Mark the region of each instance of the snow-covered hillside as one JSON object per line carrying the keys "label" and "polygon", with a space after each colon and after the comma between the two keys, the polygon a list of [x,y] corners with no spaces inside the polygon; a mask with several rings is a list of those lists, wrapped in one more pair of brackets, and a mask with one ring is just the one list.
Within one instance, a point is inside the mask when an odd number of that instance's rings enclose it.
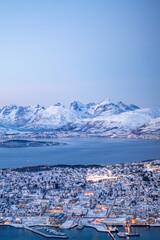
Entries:
{"label": "snow-covered hillside", "polygon": [[[40,132],[47,131],[53,131],[58,134],[70,134],[75,133],[81,135],[102,135],[106,136],[117,135],[127,135],[137,130],[141,133],[143,128],[147,129],[148,133],[150,128],[146,125],[149,121],[152,126],[156,124],[156,126],[159,125],[159,121],[156,122],[156,119],[160,118],[160,109],[153,109],[149,108],[141,109],[133,104],[127,105],[122,102],[114,103],[109,100],[105,100],[97,104],[93,103],[84,104],[77,101],[72,102],[69,107],[63,105],[59,103],[48,107],[43,107],[38,105],[32,106],[25,106],[27,107],[13,105],[9,106],[5,106],[0,109],[0,134],[6,133],[9,129],[9,132],[26,131],[36,131]],[[143,125],[143,127],[140,131],[140,129]]]}
{"label": "snow-covered hillside", "polygon": [[125,112],[115,115],[108,115],[108,113],[91,119],[86,119],[72,123],[70,123],[65,126],[61,129],[60,128],[61,132],[62,130],[66,132],[75,132],[85,134],[91,134],[96,135],[94,134],[113,135],[125,135],[130,133],[134,130],[143,125],[150,120],[155,118],[160,117],[160,109],[151,109],[147,108],[145,109],[140,109],[133,111],[129,111]]}
{"label": "snow-covered hillside", "polygon": [[152,120],[146,123],[142,126],[135,130],[134,133],[138,135],[145,135],[143,134],[148,135],[146,134],[155,135],[159,135],[160,137],[160,118],[155,118],[157,119],[152,119]]}

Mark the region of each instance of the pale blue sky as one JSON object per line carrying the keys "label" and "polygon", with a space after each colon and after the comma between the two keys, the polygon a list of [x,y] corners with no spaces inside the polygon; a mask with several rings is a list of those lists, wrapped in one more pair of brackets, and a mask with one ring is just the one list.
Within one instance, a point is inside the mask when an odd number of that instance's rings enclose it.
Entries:
{"label": "pale blue sky", "polygon": [[74,100],[78,100],[85,103],[94,101],[97,102],[109,97],[112,101],[123,101],[127,103],[133,103],[143,107],[160,106],[160,13],[160,0],[150,0],[73,0],[29,0],[25,1],[19,0],[0,0],[0,105],[13,104],[25,105],[34,104],[49,105],[59,102],[66,104]]}

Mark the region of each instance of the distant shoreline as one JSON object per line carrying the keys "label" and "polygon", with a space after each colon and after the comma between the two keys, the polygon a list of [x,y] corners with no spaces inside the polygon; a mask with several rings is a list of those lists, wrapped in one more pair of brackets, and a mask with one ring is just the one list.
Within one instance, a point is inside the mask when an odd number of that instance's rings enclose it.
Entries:
{"label": "distant shoreline", "polygon": [[110,135],[96,134],[98,135],[92,134],[86,134],[88,135],[82,134],[66,134],[68,133],[60,134],[51,134],[38,132],[36,133],[28,133],[23,135],[9,134],[0,135],[0,139],[16,139],[14,138],[21,139],[53,139],[70,138],[109,138],[113,139],[117,138],[124,139],[134,139],[151,140],[160,140],[160,136],[158,135],[153,135],[149,134],[139,135],[134,134],[124,135]]}
{"label": "distant shoreline", "polygon": [[[106,166],[107,164],[106,165],[96,164],[89,164],[85,165],[77,164],[72,165],[64,164],[58,164],[54,165],[40,165],[30,166],[15,168],[11,168],[12,171],[23,172],[33,172],[48,171],[52,170],[54,168],[74,168],[72,169],[77,168],[102,168]],[[151,162],[156,160],[157,158],[155,159],[142,160],[138,162],[128,162],[128,163],[129,164],[133,163],[142,164],[145,162]],[[127,163],[119,163],[118,164],[118,165],[122,165],[127,164]],[[5,170],[10,168],[4,168],[1,170]],[[117,164],[117,163],[113,164],[111,165],[114,165],[112,166],[117,165]]]}

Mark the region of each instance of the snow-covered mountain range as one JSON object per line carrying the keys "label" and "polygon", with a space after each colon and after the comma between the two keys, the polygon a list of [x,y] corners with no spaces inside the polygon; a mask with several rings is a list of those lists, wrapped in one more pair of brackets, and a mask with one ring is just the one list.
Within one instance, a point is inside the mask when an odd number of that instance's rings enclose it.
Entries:
{"label": "snow-covered mountain range", "polygon": [[134,133],[141,136],[143,135],[150,134],[148,135],[160,136],[160,118],[156,118],[154,119],[153,119],[142,126],[136,129]]}
{"label": "snow-covered mountain range", "polygon": [[35,133],[51,132],[58,135],[62,134],[71,135],[86,135],[93,136],[91,135],[104,136],[126,136],[130,134],[134,134],[138,136],[146,134],[159,135],[160,133],[160,108],[153,109],[149,108],[144,108],[142,109],[132,104],[131,105],[127,105],[122,102],[114,103],[109,100],[105,100],[97,104],[93,103],[84,104],[77,101],[72,102],[69,107],[63,105],[59,103],[48,107],[43,107],[38,105],[34,106],[28,106],[24,107],[15,105],[5,106],[0,109],[0,135],[6,134]]}

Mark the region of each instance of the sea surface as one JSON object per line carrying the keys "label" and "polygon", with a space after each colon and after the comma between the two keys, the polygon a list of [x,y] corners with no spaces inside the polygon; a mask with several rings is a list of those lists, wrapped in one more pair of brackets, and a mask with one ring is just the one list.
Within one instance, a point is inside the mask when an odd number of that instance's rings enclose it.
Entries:
{"label": "sea surface", "polygon": [[[46,238],[36,234],[24,229],[16,229],[12,227],[0,226],[0,239],[3,240],[45,240]],[[76,229],[62,231],[66,233],[70,240],[111,240],[111,237],[106,233],[102,233],[98,232],[94,229],[90,228],[85,228],[82,230],[78,230],[75,228]],[[160,238],[160,229],[156,227],[146,228],[148,227],[138,227],[133,229],[134,232],[139,232],[141,236],[137,237],[132,237],[126,239],[137,240],[159,240]],[[117,240],[122,239],[115,234],[115,236]],[[125,230],[121,228],[119,228],[120,232]]]}
{"label": "sea surface", "polygon": [[[44,165],[67,164],[71,165],[78,164],[82,164],[86,165],[91,164],[112,164],[126,162],[134,162],[151,159],[160,158],[160,140],[150,140],[130,139],[126,139],[94,138],[61,138],[52,140],[56,142],[68,143],[67,145],[40,147],[13,148],[0,148],[0,168],[10,168],[26,166],[37,165]],[[47,140],[51,142],[51,139]]]}
{"label": "sea surface", "polygon": [[[66,145],[43,147],[9,148],[0,148],[0,168],[9,168],[26,166],[37,165],[43,165],[66,164],[72,165],[77,164],[82,164],[86,165],[91,164],[112,164],[126,162],[138,162],[138,161],[151,159],[160,158],[160,140],[149,140],[127,139],[92,138],[60,138],[52,141],[67,143],[69,143]],[[46,239],[43,237],[23,229],[16,229],[12,227],[4,227],[0,226],[0,239],[11,240],[39,240]],[[89,228],[85,228],[82,230],[78,230],[74,229],[65,231],[69,239],[84,240],[101,240],[112,239],[105,233],[100,233],[93,229]],[[140,227],[135,230],[142,235],[139,237],[132,237],[133,240],[137,239],[142,240],[160,240],[160,228],[144,228]],[[119,239],[117,235],[115,239]]]}

